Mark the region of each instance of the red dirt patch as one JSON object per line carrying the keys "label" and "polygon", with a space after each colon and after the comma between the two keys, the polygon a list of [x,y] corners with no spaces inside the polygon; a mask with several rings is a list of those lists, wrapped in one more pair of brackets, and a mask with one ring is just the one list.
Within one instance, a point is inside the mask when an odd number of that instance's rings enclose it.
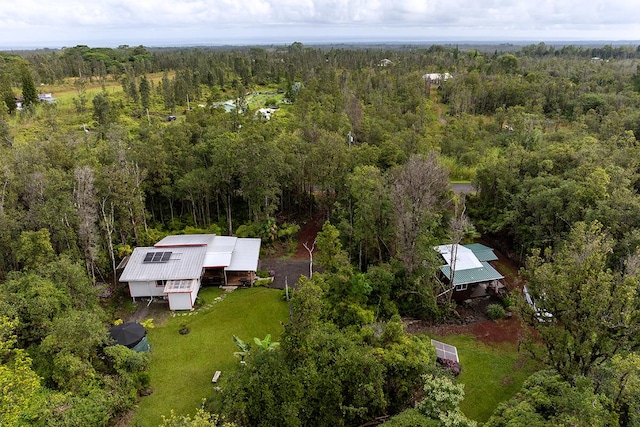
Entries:
{"label": "red dirt patch", "polygon": [[412,322],[407,328],[407,332],[414,333],[427,333],[440,336],[453,335],[472,335],[478,340],[486,344],[491,344],[508,343],[517,344],[522,336],[522,328],[520,322],[514,317],[510,319],[504,319],[496,321],[490,320],[481,320],[466,324],[451,324],[429,325],[419,322]]}
{"label": "red dirt patch", "polygon": [[293,259],[309,259],[309,254],[307,250],[304,246],[305,243],[311,248],[318,233],[321,229],[324,222],[324,215],[320,213],[315,215],[312,219],[303,226],[298,233],[297,238],[298,245],[297,246],[296,251],[292,256]]}
{"label": "red dirt patch", "polygon": [[500,302],[493,298],[473,299],[468,303],[457,308],[458,319],[447,323],[435,324],[425,321],[419,321],[415,320],[407,322],[407,332],[412,333],[425,333],[442,336],[447,335],[471,335],[481,342],[488,344],[510,343],[516,344],[522,339],[523,335],[522,325],[516,316],[495,321],[487,318],[487,305]]}

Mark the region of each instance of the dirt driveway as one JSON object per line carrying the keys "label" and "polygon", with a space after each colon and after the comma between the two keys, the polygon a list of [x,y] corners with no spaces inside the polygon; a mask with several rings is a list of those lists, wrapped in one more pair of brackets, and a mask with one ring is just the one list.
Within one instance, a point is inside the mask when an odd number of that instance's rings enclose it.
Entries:
{"label": "dirt driveway", "polygon": [[[301,228],[296,237],[298,244],[295,252],[290,258],[273,258],[261,259],[258,267],[262,270],[273,270],[275,274],[271,287],[280,289],[284,289],[286,283],[293,288],[301,275],[309,276],[309,269],[310,263],[308,250],[304,246],[305,242],[309,248],[313,247],[313,243],[324,222],[324,215],[318,214]],[[313,271],[320,271],[315,264]]]}
{"label": "dirt driveway", "polygon": [[268,259],[260,260],[259,267],[262,270],[273,270],[275,273],[274,280],[269,287],[283,289],[285,288],[285,283],[287,283],[289,287],[294,287],[296,283],[301,275],[309,276],[309,260],[287,259]]}

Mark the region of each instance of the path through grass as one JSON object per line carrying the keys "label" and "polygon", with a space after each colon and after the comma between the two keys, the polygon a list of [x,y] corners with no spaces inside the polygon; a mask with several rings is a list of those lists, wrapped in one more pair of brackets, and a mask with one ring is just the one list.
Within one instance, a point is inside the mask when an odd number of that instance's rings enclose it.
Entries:
{"label": "path through grass", "polygon": [[[216,289],[205,289],[205,308],[191,315],[171,317],[163,324],[149,331],[148,338],[152,348],[152,360],[150,368],[152,395],[142,398],[132,422],[134,426],[157,426],[161,421],[161,415],[168,415],[171,409],[180,414],[193,413],[204,397],[210,396],[213,386],[210,380],[216,371],[228,372],[239,361],[232,356],[236,348],[231,336],[236,335],[246,341],[252,341],[254,337],[264,338],[266,334],[272,334],[274,341],[278,340],[283,331],[282,322],[286,320],[287,312],[286,303],[281,300],[281,291],[264,288],[238,289],[226,295],[223,300],[213,305],[208,305],[220,292]],[[178,331],[184,326],[190,328],[190,333],[182,336]]]}

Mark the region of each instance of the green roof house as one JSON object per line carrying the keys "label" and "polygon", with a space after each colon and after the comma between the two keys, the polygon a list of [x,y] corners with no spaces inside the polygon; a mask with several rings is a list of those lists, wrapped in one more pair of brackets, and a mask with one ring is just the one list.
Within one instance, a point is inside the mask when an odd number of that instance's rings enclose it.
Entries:
{"label": "green roof house", "polygon": [[440,270],[445,281],[450,284],[454,299],[458,301],[485,296],[503,286],[500,280],[505,278],[489,263],[498,259],[492,249],[479,243],[465,245],[441,245],[433,248],[442,255],[446,264],[441,266]]}

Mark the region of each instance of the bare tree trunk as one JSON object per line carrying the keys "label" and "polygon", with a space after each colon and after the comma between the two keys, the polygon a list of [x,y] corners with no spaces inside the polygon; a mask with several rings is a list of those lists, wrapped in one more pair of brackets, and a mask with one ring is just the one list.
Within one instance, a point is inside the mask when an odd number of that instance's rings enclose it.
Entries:
{"label": "bare tree trunk", "polygon": [[465,214],[466,206],[463,198],[463,207],[462,212],[458,215],[458,203],[456,200],[454,216],[451,220],[451,228],[452,244],[451,249],[450,272],[450,291],[447,298],[448,302],[451,302],[455,287],[455,275],[456,269],[458,248],[464,236],[465,230],[469,227],[470,223]]}
{"label": "bare tree trunk", "polygon": [[396,255],[403,263],[410,274],[419,266],[423,252],[418,246],[419,241],[426,231],[425,223],[428,218],[442,208],[443,202],[449,183],[448,172],[439,164],[437,154],[433,152],[427,156],[415,155],[411,156],[405,165],[396,172],[392,178],[392,187],[391,198],[394,208],[396,233],[398,245]]}
{"label": "bare tree trunk", "polygon": [[137,163],[134,164],[135,170],[135,184],[140,204],[140,207],[142,211],[141,214],[142,221],[145,232],[148,232],[148,228],[146,220],[145,209],[145,204],[143,196],[143,193],[140,188],[143,180],[144,180],[140,171],[139,167]]}
{"label": "bare tree trunk", "polygon": [[97,233],[96,220],[97,216],[96,207],[96,193],[94,185],[94,177],[93,170],[88,166],[75,168],[76,185],[74,191],[74,203],[77,210],[79,220],[78,229],[78,235],[79,243],[84,253],[85,263],[88,275],[95,281],[95,267],[97,256]]}
{"label": "bare tree trunk", "polygon": [[100,202],[101,214],[102,212],[103,226],[106,234],[107,240],[107,247],[112,264],[113,284],[115,286],[117,281],[116,274],[116,267],[115,256],[112,237],[114,232],[114,207],[112,202],[110,205],[110,211],[107,215],[106,203],[108,202],[106,198]]}
{"label": "bare tree trunk", "polygon": [[233,234],[232,224],[231,211],[231,197],[230,188],[227,192],[227,218],[228,230],[228,234],[231,235]]}
{"label": "bare tree trunk", "polygon": [[0,199],[0,215],[4,213],[4,207],[6,194],[6,190],[9,180],[7,179],[5,179],[2,186],[2,191]]}
{"label": "bare tree trunk", "polygon": [[303,243],[303,245],[308,252],[310,261],[309,262],[309,278],[312,278],[313,272],[313,253],[315,249],[316,241],[314,240],[313,244],[310,249],[307,242]]}

